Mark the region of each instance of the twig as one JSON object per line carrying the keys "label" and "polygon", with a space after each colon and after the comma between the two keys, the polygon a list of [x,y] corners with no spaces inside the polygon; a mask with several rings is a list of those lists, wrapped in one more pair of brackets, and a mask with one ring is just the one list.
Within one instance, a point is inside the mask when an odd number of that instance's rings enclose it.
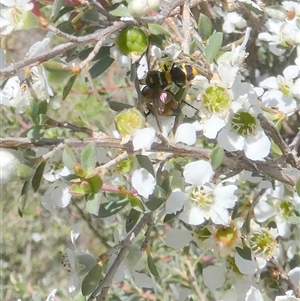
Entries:
{"label": "twig", "polygon": [[45,161],[49,159],[54,156],[55,153],[64,148],[64,143],[61,143],[56,146],[50,151],[44,155],[40,158],[39,157],[38,161],[43,160],[41,161]]}
{"label": "twig", "polygon": [[[107,148],[124,150],[130,153],[134,152],[132,143],[121,144],[121,140],[119,139],[106,136],[96,138],[87,138],[83,140],[73,139],[75,138],[65,139],[42,139],[38,141],[32,141],[28,138],[0,138],[0,147],[5,148],[28,148],[40,146],[46,147],[47,146],[55,146],[61,143],[63,143],[75,148],[81,148],[92,142],[98,147],[103,147]],[[239,172],[244,170],[259,173],[270,178],[295,187],[296,181],[295,176],[290,176],[277,164],[270,161],[266,162],[260,161],[252,161],[247,158],[242,153],[237,156],[227,154],[222,165],[230,170]],[[173,153],[174,155],[186,157],[191,157],[199,159],[209,160],[211,151],[204,148],[187,146],[179,144],[173,144],[169,143],[168,145],[153,143],[149,151],[156,152],[162,152]]]}
{"label": "twig", "polygon": [[295,156],[290,148],[285,142],[282,137],[277,130],[274,125],[270,122],[260,113],[259,115],[258,113],[258,118],[263,129],[265,130],[278,146],[286,158],[287,162],[291,164],[292,166],[297,168],[300,169],[300,159]]}
{"label": "twig", "polygon": [[129,157],[129,155],[126,151],[124,152],[123,152],[119,155],[105,164],[98,167],[97,166],[97,171],[99,174],[102,173],[116,165],[121,161]]}
{"label": "twig", "polygon": [[93,134],[93,132],[91,129],[84,127],[79,127],[70,123],[66,122],[63,122],[57,121],[49,117],[48,118],[45,123],[45,125],[46,125],[63,128],[69,129],[74,132],[82,132],[87,134],[90,136],[94,135]]}
{"label": "twig", "polygon": [[191,12],[189,6],[190,2],[189,0],[185,2],[185,3],[183,6],[182,18],[183,28],[183,32],[184,34],[181,46],[183,52],[187,54],[191,53],[190,52],[191,38],[190,29],[194,27],[191,26]]}
{"label": "twig", "polygon": [[[0,70],[0,77],[4,77],[4,78],[15,75],[19,71],[28,66],[32,66],[48,60],[63,54],[68,50],[82,43],[97,42],[101,39],[103,39],[114,32],[127,26],[136,25],[137,21],[135,20],[129,20],[125,21],[114,22],[111,26],[104,29],[100,29],[93,33],[83,36],[77,38],[70,35],[63,34],[61,31],[56,30],[51,25],[45,25],[46,27],[48,26],[50,30],[55,30],[56,33],[62,36],[68,40],[77,41],[75,42],[69,42],[59,45],[55,47],[51,50],[35,57],[26,59],[11,65]],[[173,2],[162,10],[160,13],[155,16],[141,18],[139,21],[140,24],[155,23],[161,24],[171,13],[175,8],[184,4],[185,0],[178,0]],[[203,1],[197,0],[193,0],[191,6],[195,5]]]}
{"label": "twig", "polygon": [[273,257],[269,260],[273,265],[275,265],[279,272],[281,277],[288,285],[294,292],[295,293],[295,297],[300,298],[300,288],[298,284],[297,286],[287,273],[279,262]]}
{"label": "twig", "polygon": [[[91,301],[92,300],[98,296],[99,292],[104,290],[104,292],[110,287],[113,277],[117,269],[120,265],[127,253],[130,246],[144,227],[146,225],[150,223],[152,219],[152,213],[150,212],[145,214],[133,230],[125,239],[121,241],[122,246],[116,258],[106,275],[98,286],[95,290],[91,295],[87,301]],[[100,299],[103,300],[105,299]]]}
{"label": "twig", "polygon": [[91,216],[90,214],[86,214],[86,212],[79,207],[77,202],[72,202],[72,204],[76,207],[77,211],[82,219],[87,223],[88,227],[93,233],[101,242],[106,248],[110,247],[107,242],[107,238],[106,240],[103,234],[102,236],[101,231],[95,228],[91,218]]}

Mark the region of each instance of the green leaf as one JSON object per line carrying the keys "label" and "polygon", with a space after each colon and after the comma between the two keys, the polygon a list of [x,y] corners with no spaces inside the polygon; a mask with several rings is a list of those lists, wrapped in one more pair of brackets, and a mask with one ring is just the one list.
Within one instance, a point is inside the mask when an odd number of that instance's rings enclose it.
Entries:
{"label": "green leaf", "polygon": [[91,193],[88,197],[88,199],[86,205],[86,211],[91,214],[96,215],[98,214],[100,201],[101,199],[100,193]]}
{"label": "green leaf", "polygon": [[155,177],[155,173],[152,162],[151,161],[148,156],[140,155],[136,155],[136,158],[138,162],[141,167],[146,169],[153,177]]}
{"label": "green leaf", "polygon": [[34,172],[34,169],[30,166],[26,164],[22,163],[18,165],[17,170],[16,172],[18,177],[23,181],[27,181],[31,179]]}
{"label": "green leaf", "polygon": [[124,109],[128,109],[133,108],[133,106],[128,104],[115,101],[109,101],[109,103],[108,103],[111,110],[118,112],[120,112],[124,110]]}
{"label": "green leaf", "polygon": [[168,223],[182,212],[182,210],[178,212],[177,212],[174,214],[166,214],[165,219],[164,217],[163,223]]}
{"label": "green leaf", "polygon": [[148,28],[151,34],[161,36],[165,39],[166,36],[169,36],[169,32],[166,29],[166,28],[161,25],[153,23],[149,23],[148,26]]}
{"label": "green leaf", "polygon": [[74,74],[74,75],[70,77],[68,81],[63,90],[63,93],[62,100],[65,100],[74,84],[79,74]]}
{"label": "green leaf", "polygon": [[82,292],[78,292],[73,299],[73,301],[86,301],[86,297],[82,295]]}
{"label": "green leaf", "polygon": [[211,36],[212,32],[212,23],[210,19],[205,15],[204,14],[200,14],[198,25],[198,31],[201,38],[205,41]]}
{"label": "green leaf", "polygon": [[28,192],[30,188],[30,181],[26,181],[23,186],[22,189],[21,194],[18,200],[18,212],[21,217],[23,216],[25,207],[26,205],[27,200]]}
{"label": "green leaf", "polygon": [[97,193],[99,192],[101,188],[103,183],[101,177],[98,175],[96,175],[92,177],[87,178],[89,177],[86,178],[86,179],[89,183],[91,185],[92,191],[93,193]]}
{"label": "green leaf", "polygon": [[96,163],[96,147],[94,143],[90,143],[86,145],[82,151],[81,156],[81,163],[83,166],[85,170],[95,167]]}
{"label": "green leaf", "polygon": [[238,247],[236,247],[236,250],[239,255],[246,260],[250,260],[252,259],[251,254],[251,249],[245,246],[244,247],[243,249],[242,249]]}
{"label": "green leaf", "polygon": [[217,145],[212,151],[210,156],[212,167],[215,169],[219,167],[223,163],[225,156],[225,152],[223,148],[219,145]]}
{"label": "green leaf", "polygon": [[114,6],[114,7],[110,12],[109,11],[110,15],[117,17],[131,17],[131,16],[128,9],[124,4],[119,4],[121,5]]}
{"label": "green leaf", "polygon": [[76,160],[75,155],[73,149],[72,149],[67,145],[65,145],[64,148],[63,157],[62,155],[63,163],[69,170],[73,170],[74,163],[76,163]]}
{"label": "green leaf", "polygon": [[103,57],[96,62],[89,70],[90,74],[92,78],[93,79],[99,76],[107,70],[114,61],[114,59],[109,56],[105,56],[107,57]]}
{"label": "green leaf", "polygon": [[42,161],[38,166],[36,169],[34,174],[32,178],[32,186],[35,193],[38,189],[40,185],[43,175],[44,171],[47,161]]}
{"label": "green leaf", "polygon": [[150,200],[145,203],[145,207],[149,209],[151,211],[153,211],[157,209],[163,204],[164,200],[161,198],[151,198]]}
{"label": "green leaf", "polygon": [[84,187],[81,187],[81,185],[77,183],[76,184],[72,184],[69,190],[69,192],[72,196],[81,197],[87,194],[86,193],[86,192]]}
{"label": "green leaf", "polygon": [[[108,202],[101,204],[99,209],[98,216],[99,218],[103,218],[108,217],[117,213],[125,207],[129,202],[129,201],[126,195],[114,193],[115,196],[118,200]],[[108,200],[107,194],[111,195],[113,193],[106,193],[105,195]]]}
{"label": "green leaf", "polygon": [[30,102],[30,116],[35,124],[37,124],[38,114],[38,112],[39,102],[34,99],[33,98]]}
{"label": "green leaf", "polygon": [[50,21],[52,21],[52,22],[56,21],[59,15],[59,13],[64,4],[64,0],[55,0],[52,6],[52,9],[50,17]]}
{"label": "green leaf", "polygon": [[129,195],[128,198],[130,202],[132,208],[138,211],[143,212],[144,212],[144,208],[145,210],[143,203],[140,198],[137,198],[139,197]]}
{"label": "green leaf", "polygon": [[150,271],[153,276],[157,279],[159,279],[159,275],[157,270],[153,259],[150,253],[148,251],[147,254],[147,263]]}
{"label": "green leaf", "polygon": [[299,197],[300,195],[300,178],[299,178],[296,183],[296,191]]}
{"label": "green leaf", "polygon": [[216,57],[221,49],[223,37],[223,34],[219,32],[216,32],[208,39],[206,48],[205,49],[205,56],[208,64],[212,63],[212,62]]}
{"label": "green leaf", "polygon": [[136,209],[131,209],[128,216],[126,220],[126,226],[125,224],[126,230],[127,234],[128,233],[134,228],[138,221],[141,214],[141,212],[139,211],[134,210]]}
{"label": "green leaf", "polygon": [[36,125],[34,126],[27,132],[27,136],[29,139],[36,140],[40,140],[41,137],[42,139],[44,132],[44,127],[40,125]]}
{"label": "green leaf", "polygon": [[86,296],[90,294],[96,289],[100,282],[103,278],[102,272],[103,268],[103,266],[99,264],[96,264],[90,271],[83,280],[82,285],[82,292],[83,296]]}

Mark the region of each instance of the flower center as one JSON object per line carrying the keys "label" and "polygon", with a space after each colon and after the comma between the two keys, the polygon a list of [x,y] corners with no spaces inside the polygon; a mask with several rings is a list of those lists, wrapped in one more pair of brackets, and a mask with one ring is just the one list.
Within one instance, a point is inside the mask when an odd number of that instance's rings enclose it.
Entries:
{"label": "flower center", "polygon": [[203,188],[196,186],[191,193],[191,199],[194,203],[196,205],[204,209],[209,209],[213,203],[214,201],[214,196],[211,194],[206,193]]}
{"label": "flower center", "polygon": [[220,242],[228,246],[232,244],[236,241],[236,232],[234,228],[228,227],[223,227],[218,230],[216,234],[216,239]]}
{"label": "flower center", "polygon": [[253,133],[255,130],[257,126],[257,121],[255,117],[251,114],[250,113],[241,111],[234,114],[231,121],[232,128],[240,135],[245,136],[247,136]]}
{"label": "flower center", "polygon": [[269,233],[267,229],[262,229],[252,234],[249,238],[249,242],[250,248],[253,253],[258,256],[262,256],[263,257],[268,258],[273,255],[275,249],[277,245],[275,238]]}
{"label": "flower center", "polygon": [[208,87],[205,92],[203,96],[203,103],[207,110],[211,112],[212,113],[221,113],[229,108],[231,103],[229,94],[228,93],[227,89],[226,89],[222,87],[215,86],[213,87]]}

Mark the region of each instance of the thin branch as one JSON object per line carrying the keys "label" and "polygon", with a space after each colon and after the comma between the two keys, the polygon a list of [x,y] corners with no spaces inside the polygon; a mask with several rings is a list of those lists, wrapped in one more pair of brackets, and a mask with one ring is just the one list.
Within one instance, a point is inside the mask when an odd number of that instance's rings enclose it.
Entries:
{"label": "thin branch", "polygon": [[290,288],[294,291],[295,297],[300,298],[300,286],[295,284],[294,282],[287,273],[279,262],[278,262],[274,257],[269,260],[273,265],[275,265],[279,272],[282,279],[288,284],[289,288]]}
{"label": "thin branch", "polygon": [[[26,59],[11,65],[0,70],[0,76],[5,78],[14,75],[26,67],[35,65],[61,55],[65,53],[68,50],[82,43],[97,42],[101,39],[105,39],[109,35],[120,29],[124,28],[124,27],[137,24],[137,20],[128,20],[126,21],[116,21],[110,26],[104,29],[100,29],[93,33],[83,36],[77,38],[63,33],[55,29],[51,25],[46,25],[51,30],[62,36],[68,40],[77,41],[75,42],[69,42],[59,45],[55,47],[51,50],[35,57]],[[152,23],[156,23],[160,24],[164,22],[165,18],[167,18],[175,8],[184,4],[185,0],[178,0],[173,2],[169,5],[164,8],[160,13],[155,16],[141,18],[139,21],[140,24]],[[195,5],[203,1],[197,0],[193,0],[191,6]]]}
{"label": "thin branch", "polygon": [[290,148],[285,142],[273,124],[266,119],[262,114],[258,114],[258,118],[262,127],[266,133],[268,133],[269,137],[271,137],[278,146],[286,158],[287,162],[291,164],[294,167],[300,169],[300,159],[295,156]]}
{"label": "thin branch", "polygon": [[129,157],[129,155],[126,151],[124,152],[123,152],[119,155],[105,164],[98,167],[97,166],[97,171],[99,174],[102,173],[116,165],[121,161]]}
{"label": "thin branch", "polygon": [[[90,301],[97,297],[100,291],[103,291],[105,295],[106,290],[110,287],[112,280],[117,270],[127,253],[130,246],[145,226],[146,225],[150,223],[152,219],[152,212],[149,212],[144,215],[136,226],[120,244],[122,244],[123,245],[118,254],[112,265],[108,271],[106,275],[98,286],[89,298],[88,301]],[[101,298],[97,300],[104,300],[103,297],[98,297]]]}
{"label": "thin branch", "polygon": [[[92,142],[98,147],[103,147],[111,149],[118,149],[126,151],[130,153],[134,153],[132,142],[129,142],[125,144],[121,144],[121,140],[119,139],[106,136],[103,136],[98,138],[87,138],[83,140],[73,139],[75,138],[65,139],[42,139],[38,141],[32,141],[28,138],[0,138],[0,147],[5,148],[28,148],[40,146],[46,147],[47,146],[55,146],[61,143],[66,144],[74,148],[81,148]],[[228,153],[224,160],[222,166],[230,170],[240,172],[244,170],[252,172],[258,173],[271,179],[279,181],[292,186],[295,186],[296,182],[295,176],[291,176],[282,168],[278,166],[278,164],[271,161],[266,162],[249,160],[243,153],[234,154]],[[153,143],[149,151],[156,152],[163,152],[172,153],[177,156],[190,157],[200,159],[209,160],[211,151],[206,149],[178,144],[167,144],[169,145]]]}
{"label": "thin branch", "polygon": [[48,118],[45,123],[45,125],[48,125],[54,127],[65,128],[70,130],[74,132],[81,132],[85,133],[90,136],[94,135],[93,134],[93,132],[91,129],[84,127],[79,127],[70,123],[66,122],[63,122],[57,121],[49,117]]}

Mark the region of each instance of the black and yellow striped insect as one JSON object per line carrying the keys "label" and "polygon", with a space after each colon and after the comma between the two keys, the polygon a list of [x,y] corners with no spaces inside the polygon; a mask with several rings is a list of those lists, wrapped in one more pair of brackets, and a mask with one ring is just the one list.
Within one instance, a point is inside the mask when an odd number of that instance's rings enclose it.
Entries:
{"label": "black and yellow striped insect", "polygon": [[154,115],[157,114],[161,116],[176,116],[180,114],[179,104],[180,103],[176,101],[175,96],[171,91],[162,89],[160,88],[151,88],[148,86],[144,86],[141,92],[143,100],[144,103],[149,112],[153,113]]}
{"label": "black and yellow striped insect", "polygon": [[181,88],[187,85],[189,82],[193,80],[198,73],[195,67],[191,65],[186,64],[182,64],[177,66],[174,63],[169,71],[165,65],[165,71],[152,70],[147,73],[145,81],[147,86],[154,89],[159,89],[159,88],[163,89],[172,84],[173,82],[177,86]]}

